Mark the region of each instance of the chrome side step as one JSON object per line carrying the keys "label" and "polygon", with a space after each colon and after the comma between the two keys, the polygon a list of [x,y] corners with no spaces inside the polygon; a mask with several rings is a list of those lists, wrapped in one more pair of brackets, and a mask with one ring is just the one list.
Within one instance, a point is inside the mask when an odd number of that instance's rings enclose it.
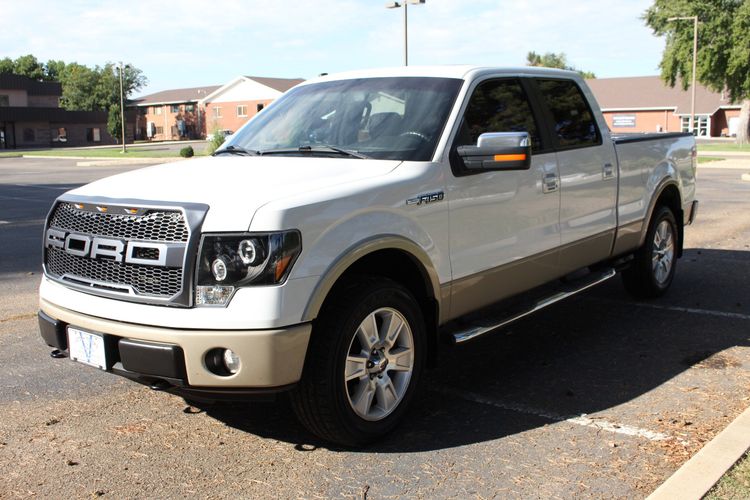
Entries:
{"label": "chrome side step", "polygon": [[608,269],[599,274],[595,275],[593,279],[588,280],[576,288],[560,292],[540,300],[531,307],[521,312],[488,325],[483,325],[473,326],[465,330],[456,332],[451,335],[454,344],[458,344],[466,342],[523,318],[535,312],[588,289],[610,279],[616,275],[615,269]]}

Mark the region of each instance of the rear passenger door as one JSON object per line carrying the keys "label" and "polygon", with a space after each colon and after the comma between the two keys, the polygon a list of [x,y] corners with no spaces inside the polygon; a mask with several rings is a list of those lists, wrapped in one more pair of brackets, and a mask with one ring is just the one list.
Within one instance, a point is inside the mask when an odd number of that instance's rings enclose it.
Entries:
{"label": "rear passenger door", "polygon": [[614,148],[607,131],[601,131],[586,97],[575,81],[567,79],[551,79],[535,78],[537,94],[546,115],[546,122],[550,124],[549,132],[554,142],[560,178],[561,203],[560,208],[561,239],[560,264],[563,272],[568,272],[604,259],[610,255],[616,229],[617,163]]}
{"label": "rear passenger door", "polygon": [[[520,78],[493,78],[478,82],[464,107],[450,150],[451,175],[447,182],[447,198],[450,209],[450,250],[453,279],[451,286],[451,316],[455,317],[547,281],[558,275],[557,251],[560,241],[559,226],[559,191],[556,186],[557,172],[555,153],[541,132],[538,106],[528,98],[528,84]],[[530,169],[501,171],[467,169],[457,152],[458,146],[475,145],[480,134],[493,132],[529,132],[532,149]]]}

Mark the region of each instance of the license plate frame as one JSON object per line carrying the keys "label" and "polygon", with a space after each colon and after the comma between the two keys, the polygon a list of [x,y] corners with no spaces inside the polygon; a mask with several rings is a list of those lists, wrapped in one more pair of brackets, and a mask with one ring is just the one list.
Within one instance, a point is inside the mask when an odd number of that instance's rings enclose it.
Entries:
{"label": "license plate frame", "polygon": [[104,337],[102,334],[91,332],[68,326],[67,331],[68,337],[69,355],[71,359],[77,362],[103,370],[107,370],[107,364]]}

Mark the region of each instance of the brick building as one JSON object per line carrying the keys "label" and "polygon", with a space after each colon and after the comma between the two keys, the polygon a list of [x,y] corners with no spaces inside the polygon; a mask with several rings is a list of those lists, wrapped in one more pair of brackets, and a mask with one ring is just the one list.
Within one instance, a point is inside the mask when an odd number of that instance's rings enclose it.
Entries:
{"label": "brick building", "polygon": [[246,76],[240,76],[219,88],[204,98],[202,103],[205,110],[207,133],[216,130],[228,130],[235,131],[265,107],[285,92],[305,80],[299,79],[289,79]]}
{"label": "brick building", "polygon": [[[683,91],[679,84],[673,88],[668,86],[657,76],[642,77],[608,78],[586,80],[601,107],[605,118],[611,130],[616,133],[651,132],[687,132],[689,128],[689,121],[691,106],[691,90]],[[735,136],[739,121],[740,103],[731,103],[726,94],[714,92],[699,84],[696,86],[695,119],[695,127],[697,135],[703,137]]]}
{"label": "brick building", "polygon": [[[106,131],[107,111],[68,111],[60,108],[61,84],[57,82],[43,82],[22,76],[10,74],[0,74],[0,150],[5,149],[40,147],[75,146],[116,144],[115,139]],[[126,128],[126,134],[132,141],[132,125]]]}
{"label": "brick building", "polygon": [[203,110],[200,101],[220,87],[219,85],[168,90],[147,95],[130,101],[128,107],[137,109],[136,139],[167,140],[192,139],[204,137],[206,129]]}

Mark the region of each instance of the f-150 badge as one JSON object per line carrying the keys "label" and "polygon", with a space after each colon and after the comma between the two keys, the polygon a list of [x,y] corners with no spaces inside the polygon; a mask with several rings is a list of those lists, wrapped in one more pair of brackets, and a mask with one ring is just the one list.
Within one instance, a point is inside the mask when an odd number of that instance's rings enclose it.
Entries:
{"label": "f-150 badge", "polygon": [[417,197],[405,200],[407,205],[421,205],[441,201],[444,199],[444,191],[424,194]]}

